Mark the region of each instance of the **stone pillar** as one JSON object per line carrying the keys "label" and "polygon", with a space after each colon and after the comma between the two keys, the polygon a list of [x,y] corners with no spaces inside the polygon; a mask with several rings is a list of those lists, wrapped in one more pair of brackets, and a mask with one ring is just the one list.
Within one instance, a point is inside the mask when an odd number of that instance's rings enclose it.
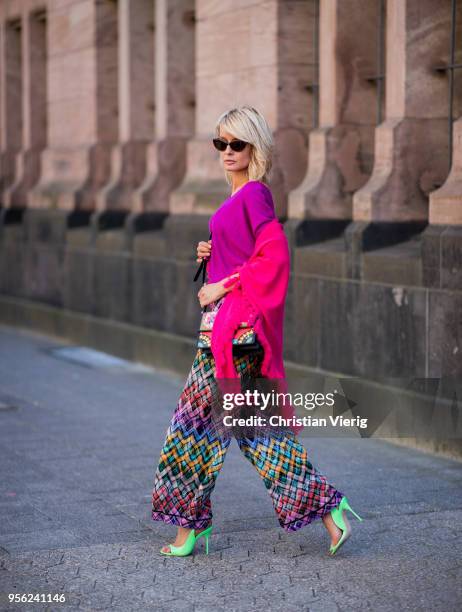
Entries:
{"label": "stone pillar", "polygon": [[15,182],[5,192],[4,198],[5,206],[23,208],[27,201],[27,192],[38,181],[40,170],[40,155],[46,144],[47,128],[47,101],[46,97],[47,87],[46,55],[46,11],[28,13],[26,10],[22,16],[22,80],[23,84],[22,109],[23,127],[21,152],[16,155],[16,163]]}
{"label": "stone pillar", "polygon": [[154,76],[155,122],[152,138],[154,141],[149,144],[147,152],[147,174],[142,184],[132,196],[132,210],[136,213],[148,212],[163,213],[168,212],[170,192],[183,181],[186,168],[186,144],[194,132],[194,123],[196,100],[196,17],[194,0],[155,0]]}
{"label": "stone pillar", "polygon": [[450,19],[450,2],[435,2],[431,0],[387,0],[386,104],[386,119],[376,130],[374,171],[369,181],[354,195],[353,220],[363,222],[426,222],[428,218],[428,196],[431,191],[444,180],[447,170],[448,151],[447,122],[447,82],[434,68],[449,45]]}
{"label": "stone pillar", "polygon": [[23,93],[22,48],[22,25],[20,17],[10,18],[2,13],[2,24],[1,51],[2,65],[0,89],[1,101],[1,156],[0,195],[4,206],[4,194],[6,189],[13,184],[15,175],[15,160],[22,147],[23,121],[22,109]]}
{"label": "stone pillar", "polygon": [[119,90],[119,125],[120,143],[112,150],[111,173],[111,180],[97,196],[97,210],[116,209],[129,209],[133,190],[140,185],[145,175],[146,165],[146,148],[154,133],[154,53],[153,49],[154,33],[154,5],[152,0],[119,0]]}
{"label": "stone pillar", "polygon": [[442,224],[462,226],[462,116],[453,123],[453,151],[452,166],[449,174],[444,184],[438,189],[430,193],[430,209],[429,220],[430,224]]}
{"label": "stone pillar", "polygon": [[297,1],[279,2],[276,18],[278,22],[277,57],[278,66],[276,90],[273,95],[277,96],[277,107],[273,130],[275,145],[275,156],[271,181],[272,192],[279,215],[283,218],[287,217],[288,193],[300,183],[305,175],[308,158],[308,143],[310,131],[317,125],[318,103],[315,93],[317,85],[319,68],[317,64],[317,23],[319,19],[317,12],[317,2],[313,0],[301,3]]}
{"label": "stone pillar", "polygon": [[386,119],[376,130],[374,171],[370,179],[354,196],[354,221],[345,233],[349,251],[348,266],[350,276],[366,280],[390,282],[390,277],[403,284],[414,285],[431,285],[440,282],[440,231],[428,228],[429,194],[446,178],[449,156],[447,122],[448,82],[446,76],[435,69],[448,55],[450,44],[451,18],[451,1],[435,3],[430,0],[387,0]]}
{"label": "stone pillar", "polygon": [[[329,223],[330,220],[347,220],[351,218],[353,193],[367,181],[372,171],[374,131],[376,120],[376,88],[366,79],[377,73],[376,52],[378,32],[378,3],[367,0],[323,0],[320,4],[319,43],[319,128],[311,131],[309,141],[309,162],[304,181],[289,194],[289,219],[308,220],[319,228],[323,221],[336,233],[344,227],[345,223]],[[326,232],[319,229],[318,236],[322,237]]]}
{"label": "stone pillar", "polygon": [[48,98],[49,119],[47,148],[42,155],[42,170],[39,184],[29,192],[29,206],[39,208],[58,208],[64,211],[77,210],[90,211],[95,209],[95,194],[109,179],[111,147],[118,141],[117,3],[111,0],[75,0],[70,3],[64,3],[60,0],[48,0],[49,25]]}
{"label": "stone pillar", "polygon": [[[197,0],[196,97],[194,138],[188,141],[186,154],[187,164],[186,175],[180,187],[173,192],[170,201],[170,211],[179,214],[211,214],[230,193],[218,152],[213,147],[211,141],[214,134],[215,122],[222,113],[237,105],[248,104],[255,106],[264,115],[272,130],[278,149],[272,172],[271,183],[277,212],[281,217],[287,214],[286,193],[302,179],[306,158],[306,145],[312,118],[307,111],[311,106],[312,95],[309,89],[312,64],[313,2],[271,0],[263,3],[217,3],[210,0]],[[221,32],[225,33],[234,43],[231,50],[229,44],[224,43]]]}
{"label": "stone pillar", "polygon": [[422,235],[422,258],[424,285],[431,287],[441,288],[451,291],[459,291],[462,284],[462,117],[453,123],[453,155],[451,171],[444,184],[437,190],[430,194],[430,223]]}

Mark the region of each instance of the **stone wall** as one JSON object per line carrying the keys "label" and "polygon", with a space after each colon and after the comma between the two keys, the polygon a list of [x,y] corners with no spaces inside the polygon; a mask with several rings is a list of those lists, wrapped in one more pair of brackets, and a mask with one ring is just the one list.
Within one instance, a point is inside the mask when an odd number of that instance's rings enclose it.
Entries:
{"label": "stone wall", "polygon": [[[59,313],[74,317],[94,317],[110,326],[159,332],[159,361],[162,345],[181,346],[181,355],[165,357],[165,363],[185,369],[192,356],[200,308],[194,283],[196,243],[208,238],[208,218],[230,191],[210,141],[217,116],[235,104],[248,103],[258,107],[271,125],[277,146],[271,181],[274,202],[291,246],[292,272],[286,312],[285,358],[309,372],[339,373],[377,380],[386,377],[462,377],[462,71],[454,70],[452,119],[449,123],[451,0],[388,0],[384,2],[365,0],[283,0],[217,2],[209,0],[0,0],[0,312],[6,322],[24,323],[24,310],[52,308],[55,334],[64,329]],[[462,63],[462,6],[456,3],[454,64]],[[125,352],[100,335],[95,345]],[[460,450],[458,439],[447,444]]]}

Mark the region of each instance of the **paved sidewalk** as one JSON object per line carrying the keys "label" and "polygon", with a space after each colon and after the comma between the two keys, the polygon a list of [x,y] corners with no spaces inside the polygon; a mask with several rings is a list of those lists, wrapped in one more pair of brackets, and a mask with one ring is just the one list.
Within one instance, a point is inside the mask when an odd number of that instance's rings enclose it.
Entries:
{"label": "paved sidewalk", "polygon": [[462,463],[380,441],[339,438],[304,440],[315,466],[349,497],[352,505],[365,519],[361,524],[350,515],[354,534],[335,558],[327,557],[328,537],[320,520],[289,535],[280,528],[263,482],[233,441],[212,497],[215,525],[208,558],[201,545],[193,557],[169,558],[159,554],[158,549],[173,538],[177,528],[150,520],[151,488],[161,446],[184,380],[146,369],[95,361],[92,367],[57,358],[51,351],[68,345],[49,338],[0,326],[0,593],[65,594],[67,603],[7,604],[4,594],[0,610],[149,610],[175,612],[181,610],[273,610],[323,612],[337,611],[458,610],[462,599]]}

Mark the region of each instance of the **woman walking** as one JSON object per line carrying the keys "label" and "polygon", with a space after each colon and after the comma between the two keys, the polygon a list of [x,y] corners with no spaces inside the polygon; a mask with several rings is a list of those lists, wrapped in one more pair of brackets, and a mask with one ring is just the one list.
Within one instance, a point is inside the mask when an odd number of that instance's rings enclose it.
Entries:
{"label": "woman walking", "polygon": [[[265,182],[272,165],[273,138],[267,122],[254,107],[242,106],[224,113],[217,122],[213,144],[219,151],[227,180],[233,191],[212,216],[209,223],[213,240],[198,242],[197,261],[208,260],[207,281],[197,293],[201,307],[209,306],[216,313],[212,339],[212,351],[198,350],[168,429],[155,476],[152,497],[152,519],[176,525],[178,529],[175,541],[162,547],[160,551],[164,555],[183,556],[191,554],[198,539],[203,538],[208,554],[208,543],[212,528],[211,494],[232,437],[216,427],[213,410],[217,377],[234,376],[243,380],[273,374],[277,379],[282,371],[282,314],[288,283],[280,281],[279,268],[287,263],[286,240],[276,215],[270,189]],[[350,536],[351,530],[345,510],[350,510],[358,519],[362,520],[351,508],[346,497],[329,483],[310,463],[306,450],[297,439],[296,429],[236,436],[240,450],[258,471],[271,498],[280,525],[286,532],[294,531],[320,517],[330,536],[329,554],[334,555]],[[254,328],[261,343],[257,351],[234,354],[230,341],[245,304],[258,317],[259,327]]]}

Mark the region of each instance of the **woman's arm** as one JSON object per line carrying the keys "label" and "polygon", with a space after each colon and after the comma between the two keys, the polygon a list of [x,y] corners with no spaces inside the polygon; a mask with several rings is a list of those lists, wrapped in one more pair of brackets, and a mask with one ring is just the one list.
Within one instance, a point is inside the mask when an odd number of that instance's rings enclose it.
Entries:
{"label": "woman's arm", "polygon": [[240,279],[239,273],[233,273],[233,274],[215,283],[205,283],[198,292],[198,297],[202,307],[205,305],[222,297],[234,288],[236,284]]}
{"label": "woman's arm", "polygon": [[221,279],[217,284],[220,289],[220,297],[222,297],[231,291],[235,285],[238,280],[239,282],[239,272],[236,273]]}
{"label": "woman's arm", "polygon": [[234,286],[239,279],[239,272],[238,272],[226,277],[220,281],[220,285],[222,286],[223,291],[223,295],[224,295],[233,289]]}

